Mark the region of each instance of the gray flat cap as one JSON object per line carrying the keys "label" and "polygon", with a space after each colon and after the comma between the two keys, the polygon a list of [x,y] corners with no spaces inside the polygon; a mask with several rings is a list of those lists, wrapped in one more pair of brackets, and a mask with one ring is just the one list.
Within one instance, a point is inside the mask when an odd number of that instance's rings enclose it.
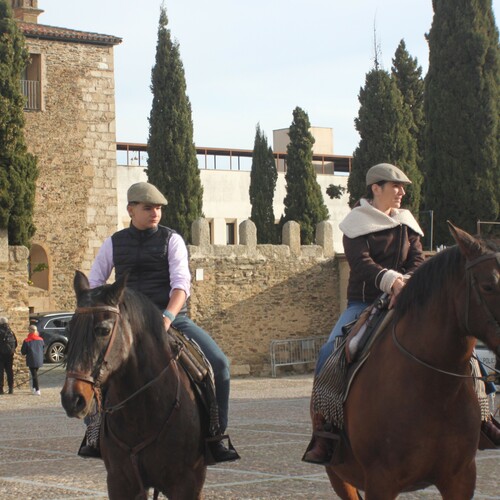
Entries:
{"label": "gray flat cap", "polygon": [[412,183],[410,179],[398,168],[391,164],[385,163],[381,163],[372,167],[367,171],[366,178],[366,185],[368,186],[377,182],[384,181],[390,181],[398,183],[408,184]]}
{"label": "gray flat cap", "polygon": [[167,205],[167,201],[163,194],[153,185],[149,183],[145,182],[134,183],[128,190],[127,193],[127,200],[130,204],[132,202],[145,203],[157,205]]}

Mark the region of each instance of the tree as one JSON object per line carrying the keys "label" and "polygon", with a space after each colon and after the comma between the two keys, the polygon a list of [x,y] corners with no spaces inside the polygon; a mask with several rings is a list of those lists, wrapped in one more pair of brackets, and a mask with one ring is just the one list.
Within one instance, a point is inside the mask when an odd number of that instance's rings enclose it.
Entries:
{"label": "tree", "polygon": [[281,221],[281,225],[288,221],[295,221],[300,224],[301,240],[302,244],[310,244],[314,242],[315,229],[318,223],[328,219],[328,210],[324,202],[321,189],[316,179],[316,173],[312,162],[314,138],[310,132],[310,124],[308,116],[299,106],[293,112],[293,121],[289,130],[290,141],[287,148],[287,170],[285,176],[287,193],[284,199],[284,215]]}
{"label": "tree", "polygon": [[498,220],[500,208],[500,70],[499,37],[492,10],[491,0],[439,0],[433,0],[434,18],[428,37],[429,47],[429,69],[425,81],[425,96],[424,107],[426,119],[425,138],[426,208],[434,210],[436,244],[446,244],[452,241],[445,222],[449,220],[469,232],[475,232],[477,220]]}
{"label": "tree", "polygon": [[403,97],[403,102],[410,110],[412,117],[412,123],[410,128],[410,132],[417,142],[417,164],[420,169],[423,153],[424,112],[424,81],[422,77],[422,69],[418,64],[418,60],[410,55],[407,50],[404,40],[401,40],[396,50],[395,55],[392,61],[393,63],[391,75]]}
{"label": "tree", "polygon": [[272,149],[268,145],[267,138],[257,125],[252,158],[249,193],[251,206],[251,220],[255,223],[257,230],[257,239],[258,243],[276,243],[276,234],[275,219],[273,205],[274,193],[278,176],[274,157]]}
{"label": "tree", "polygon": [[162,223],[178,231],[186,241],[191,241],[191,226],[194,220],[202,216],[203,192],[193,139],[193,127],[190,102],[186,92],[186,81],[178,43],[172,41],[170,31],[167,27],[168,21],[166,10],[162,5],[160,13],[155,65],[152,70],[152,85],[153,101],[149,119],[148,158],[148,166],[146,170],[149,182],[155,185],[167,198],[168,203],[163,212]]}
{"label": "tree", "polygon": [[360,89],[359,98],[360,105],[358,116],[355,120],[355,124],[360,136],[360,142],[353,155],[352,170],[348,180],[349,202],[352,207],[366,192],[366,184],[365,179],[367,170],[372,166],[379,163],[390,163],[397,166],[406,173],[413,183],[407,187],[407,194],[404,199],[404,204],[417,215],[419,208],[422,177],[417,167],[417,143],[410,131],[413,122],[409,108],[403,104],[403,99],[394,79],[392,79],[387,71],[378,68],[377,62],[374,69],[367,73],[364,88]]}
{"label": "tree", "polygon": [[12,16],[10,2],[0,0],[0,228],[7,229],[9,244],[30,246],[30,241],[35,231],[33,219],[36,183],[38,172],[36,158],[28,152],[24,135],[24,107],[25,99],[21,92],[20,82],[22,72],[28,63],[29,55],[25,45],[24,38]]}
{"label": "tree", "polygon": [[331,184],[327,187],[326,191],[326,195],[327,193],[330,198],[331,199],[340,199],[345,192],[346,188],[340,185],[337,185]]}

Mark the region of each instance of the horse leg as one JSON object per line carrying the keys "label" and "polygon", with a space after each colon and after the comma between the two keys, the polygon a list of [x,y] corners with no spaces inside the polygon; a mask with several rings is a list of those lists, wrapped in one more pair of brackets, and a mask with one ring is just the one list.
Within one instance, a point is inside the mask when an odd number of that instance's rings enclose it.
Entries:
{"label": "horse leg", "polygon": [[476,484],[476,466],[475,461],[473,461],[454,475],[446,477],[444,481],[438,481],[436,485],[442,496],[443,500],[469,500],[474,497],[474,493]]}
{"label": "horse leg", "polygon": [[356,488],[351,485],[343,480],[333,471],[331,467],[326,467],[326,471],[328,475],[331,484],[336,494],[343,500],[358,500],[361,498]]}

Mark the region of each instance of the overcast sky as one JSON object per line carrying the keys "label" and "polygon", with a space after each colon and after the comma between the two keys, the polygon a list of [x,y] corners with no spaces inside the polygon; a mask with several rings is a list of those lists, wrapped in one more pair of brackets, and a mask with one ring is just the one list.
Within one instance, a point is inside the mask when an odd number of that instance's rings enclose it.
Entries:
{"label": "overcast sky", "polygon": [[[351,155],[360,140],[354,126],[359,107],[358,94],[367,73],[373,66],[375,29],[384,69],[390,70],[394,53],[400,40],[404,39],[411,55],[416,58],[426,74],[428,61],[428,48],[424,37],[432,25],[432,0],[165,0],[171,35],[179,42],[193,117],[196,146],[252,149],[257,122],[272,143],[272,130],[290,127],[294,107],[299,106],[307,112],[313,126],[334,128],[334,154]],[[161,0],[86,0],[82,2],[63,0],[38,0],[38,6],[45,11],[39,18],[39,23],[122,37],[123,42],[115,48],[117,141],[143,143],[147,141],[152,96],[150,91],[151,69],[154,64]],[[499,17],[500,0],[493,0],[495,16]]]}

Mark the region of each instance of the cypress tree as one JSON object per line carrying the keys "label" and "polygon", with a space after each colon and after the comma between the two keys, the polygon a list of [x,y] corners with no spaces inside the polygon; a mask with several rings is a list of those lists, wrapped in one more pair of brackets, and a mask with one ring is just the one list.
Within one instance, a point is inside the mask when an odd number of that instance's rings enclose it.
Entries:
{"label": "cypress tree", "polygon": [[434,18],[428,38],[429,46],[429,69],[425,81],[426,85],[424,107],[426,118],[425,138],[426,208],[433,210],[435,215],[435,240],[438,245],[452,242],[446,223],[446,219],[470,232],[475,232],[477,220],[496,221],[500,214],[500,166],[499,162],[500,134],[500,70],[499,37],[493,16],[491,0],[433,0]]}
{"label": "cypress tree", "polygon": [[276,243],[276,234],[275,219],[273,205],[274,193],[278,174],[272,148],[268,146],[266,135],[261,130],[259,125],[257,125],[252,158],[249,193],[251,206],[251,220],[255,223],[257,231],[257,242],[263,244],[271,244]]}
{"label": "cypress tree", "polygon": [[187,242],[191,241],[191,224],[202,215],[202,202],[203,192],[193,139],[193,127],[190,102],[186,92],[186,81],[178,43],[172,41],[170,31],[167,27],[168,23],[166,10],[162,5],[160,13],[155,65],[152,70],[152,85],[153,101],[149,119],[148,158],[148,166],[146,170],[149,182],[155,185],[167,198],[169,204],[163,209],[162,223],[178,231]]}
{"label": "cypress tree", "polygon": [[284,215],[281,221],[281,225],[288,221],[295,221],[300,224],[301,240],[302,244],[310,244],[314,242],[315,230],[318,223],[328,219],[328,210],[324,202],[321,189],[316,179],[316,173],[312,162],[314,138],[310,132],[310,123],[307,113],[298,106],[293,112],[293,121],[289,130],[290,141],[287,148],[287,170],[285,175],[286,185],[286,195],[284,199]]}
{"label": "cypress tree", "polygon": [[356,128],[360,136],[360,142],[353,155],[352,170],[348,180],[348,189],[350,196],[349,202],[352,207],[366,192],[365,176],[368,169],[378,163],[391,163],[397,166],[406,173],[413,183],[406,188],[407,194],[403,200],[406,207],[417,216],[419,207],[422,178],[417,166],[417,147],[416,140],[410,132],[413,121],[408,107],[404,106],[402,95],[396,84],[387,71],[378,68],[377,63],[375,68],[366,75],[365,86],[360,90],[359,97],[360,106],[355,123]]}
{"label": "cypress tree", "polygon": [[28,153],[24,135],[24,114],[23,110],[25,101],[20,85],[21,75],[29,60],[28,52],[25,46],[24,38],[12,16],[10,2],[0,0],[0,228],[8,230],[9,244],[30,246],[30,241],[35,231],[33,220],[36,182],[38,171],[35,157]]}
{"label": "cypress tree", "polygon": [[417,162],[420,169],[423,155],[424,110],[424,81],[422,77],[422,69],[418,64],[418,60],[410,55],[407,50],[404,40],[401,40],[396,50],[393,60],[392,72],[391,76],[395,81],[398,88],[402,95],[404,105],[408,107],[412,116],[412,123],[410,128],[410,132],[417,141]]}

